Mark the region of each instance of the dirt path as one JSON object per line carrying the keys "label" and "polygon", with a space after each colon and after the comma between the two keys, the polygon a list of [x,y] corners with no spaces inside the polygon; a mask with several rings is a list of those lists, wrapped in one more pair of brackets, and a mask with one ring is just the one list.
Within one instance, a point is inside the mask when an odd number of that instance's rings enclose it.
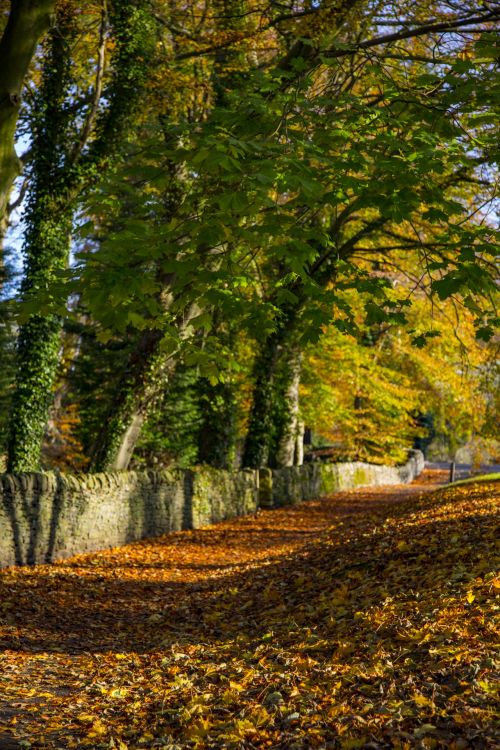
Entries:
{"label": "dirt path", "polygon": [[[265,512],[193,532],[181,532],[107,551],[77,557],[51,565],[0,571],[0,750],[23,748],[199,748],[206,747],[327,748],[493,747],[489,681],[494,615],[488,595],[493,591],[493,559],[485,553],[494,542],[494,510],[499,484],[425,496],[425,492],[446,479],[443,472],[427,472],[414,485],[356,490],[290,508]],[[472,674],[484,685],[469,696],[468,681]]]}

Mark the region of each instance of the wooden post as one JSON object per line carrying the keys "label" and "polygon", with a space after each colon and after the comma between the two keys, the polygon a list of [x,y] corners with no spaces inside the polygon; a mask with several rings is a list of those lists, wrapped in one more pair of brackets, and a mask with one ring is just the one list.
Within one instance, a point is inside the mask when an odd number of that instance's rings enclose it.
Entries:
{"label": "wooden post", "polygon": [[455,480],[455,476],[456,464],[454,460],[450,463],[450,466],[449,483],[453,483]]}

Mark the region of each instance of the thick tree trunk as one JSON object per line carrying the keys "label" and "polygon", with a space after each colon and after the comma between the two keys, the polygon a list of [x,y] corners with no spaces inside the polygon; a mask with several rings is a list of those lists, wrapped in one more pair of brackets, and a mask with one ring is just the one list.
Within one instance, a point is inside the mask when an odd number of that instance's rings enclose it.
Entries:
{"label": "thick tree trunk", "polygon": [[38,42],[44,33],[48,30],[55,5],[55,0],[12,0],[9,18],[0,42],[0,225],[3,222],[13,182],[20,172],[20,162],[16,154],[14,146],[16,127],[21,101],[21,91]]}
{"label": "thick tree trunk", "polygon": [[277,468],[297,465],[297,443],[299,432],[299,392],[302,356],[299,349],[295,348],[283,354],[285,372],[284,377],[284,392],[282,396],[280,434],[277,435],[277,448],[274,462]]}
{"label": "thick tree trunk", "polygon": [[230,469],[234,467],[236,443],[236,402],[233,382],[224,382],[213,385],[206,379],[202,379],[200,395],[200,410],[202,419],[198,439],[198,461],[223,469]]}
{"label": "thick tree trunk", "polygon": [[212,316],[212,335],[217,337],[219,349],[218,363],[219,375],[224,379],[220,382],[212,383],[205,377],[199,378],[197,384],[200,421],[197,450],[198,461],[215,467],[228,470],[234,468],[236,456],[237,404],[234,376],[227,364],[228,353],[234,350],[235,338],[231,323],[224,321],[219,311],[214,309]]}
{"label": "thick tree trunk", "polygon": [[[80,114],[65,106],[74,95],[75,84],[72,75],[71,45],[79,31],[75,23],[75,7],[69,3],[58,6],[57,29],[52,32],[43,66],[42,80],[32,118],[32,127],[34,135],[32,173],[26,216],[27,229],[24,249],[26,254],[26,273],[21,296],[36,299],[38,290],[45,292],[51,287],[57,272],[67,264],[70,246],[69,240],[74,208],[81,191],[99,177],[99,168],[108,165],[111,157],[118,151],[121,138],[140,99],[140,94],[145,84],[148,67],[142,61],[151,42],[150,36],[151,20],[143,2],[123,1],[111,8],[110,18],[115,40],[113,78],[105,95],[107,106],[99,115],[97,108],[100,90],[96,83],[96,110],[86,122],[95,125],[95,136],[87,153],[81,158],[80,151],[89,135],[86,126],[74,142]],[[8,471],[33,471],[39,467],[40,452],[59,360],[61,322],[56,316],[36,314],[20,327],[18,350],[18,372],[8,448]],[[49,7],[51,3],[21,1],[15,4],[21,8]]]}
{"label": "thick tree trunk", "polygon": [[283,334],[281,330],[270,335],[264,343],[261,351],[254,364],[254,385],[252,406],[242,459],[243,468],[265,468],[268,464],[273,442],[273,410],[275,399],[275,389],[276,371]]}
{"label": "thick tree trunk", "polygon": [[[69,253],[73,206],[66,196],[68,186],[65,173],[58,163],[57,156],[64,145],[69,120],[61,107],[70,78],[67,46],[71,38],[72,19],[69,13],[61,16],[58,32],[51,34],[37,105],[33,114],[33,151],[32,176],[25,219],[26,229],[24,248],[26,259],[26,270],[20,294],[25,301],[32,299],[38,301],[40,294],[45,294],[58,271],[66,266]],[[32,471],[39,467],[40,453],[59,360],[61,321],[54,315],[35,314],[19,327],[16,385],[8,444],[8,470],[12,472]]]}
{"label": "thick tree trunk", "polygon": [[107,418],[93,448],[89,471],[103,471],[115,469],[127,469],[145,418],[151,405],[164,388],[175,366],[175,359],[166,357],[161,351],[160,345],[162,336],[159,330],[151,330],[143,333],[136,348],[129,358],[127,369],[116,392],[114,400],[110,405]]}
{"label": "thick tree trunk", "polygon": [[267,338],[254,365],[254,382],[253,399],[246,439],[243,452],[242,465],[248,468],[260,468],[296,464],[296,438],[298,427],[298,390],[300,382],[301,358],[300,348],[294,341],[296,325],[296,317],[300,307],[300,303],[284,313],[284,319],[279,329]]}
{"label": "thick tree trunk", "polygon": [[[163,332],[157,329],[145,330],[139,340],[138,344],[130,356],[126,370],[116,391],[115,398],[110,405],[107,418],[93,448],[89,470],[94,472],[115,469],[127,469],[145,420],[152,406],[164,390],[178,363],[177,352],[166,356],[162,349]],[[198,305],[194,304],[183,311],[178,327],[180,338],[192,319],[199,311]],[[162,293],[165,298],[170,296],[166,288]]]}
{"label": "thick tree trunk", "polygon": [[[8,443],[8,471],[13,472],[33,471],[39,467],[40,453],[50,406],[53,396],[53,387],[56,377],[60,354],[61,332],[61,320],[54,315],[43,316],[35,315],[20,327],[18,337],[16,389],[14,395]],[[52,251],[51,265],[49,274],[40,273],[30,275],[30,292],[34,293],[38,284],[42,285],[57,267],[66,263],[69,250],[69,238],[68,215],[49,214],[44,229],[50,228],[50,236],[54,242],[46,242],[44,249]],[[40,237],[48,237],[40,226]]]}

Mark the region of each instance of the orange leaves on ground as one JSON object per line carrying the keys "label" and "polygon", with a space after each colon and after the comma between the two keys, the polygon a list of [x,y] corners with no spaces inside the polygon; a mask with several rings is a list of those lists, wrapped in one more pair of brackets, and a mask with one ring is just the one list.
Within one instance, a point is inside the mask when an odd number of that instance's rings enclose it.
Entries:
{"label": "orange leaves on ground", "polygon": [[498,651],[498,557],[496,515],[500,493],[498,483],[458,486],[423,495],[430,486],[421,483],[409,487],[362,489],[192,532],[179,533],[91,555],[84,555],[50,566],[3,570],[0,575],[0,642],[3,647],[0,682],[0,747],[135,750],[141,748],[369,748],[448,748],[452,750],[495,747],[493,716],[499,688],[494,676]]}

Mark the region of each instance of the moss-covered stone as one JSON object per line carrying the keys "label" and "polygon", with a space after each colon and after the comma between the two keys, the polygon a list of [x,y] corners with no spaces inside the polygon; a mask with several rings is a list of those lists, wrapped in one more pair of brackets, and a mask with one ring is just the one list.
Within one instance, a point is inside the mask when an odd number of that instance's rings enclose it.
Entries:
{"label": "moss-covered stone", "polygon": [[47,562],[79,553],[112,547],[170,531],[204,526],[253,512],[259,507],[277,507],[327,495],[339,489],[367,484],[391,484],[410,481],[423,469],[423,456],[416,451],[403,467],[387,467],[356,463],[346,464],[312,464],[275,470],[229,472],[204,466],[188,470],[104,473],[93,475],[63,475],[54,472],[0,476],[0,566]]}
{"label": "moss-covered stone", "polygon": [[259,492],[259,506],[262,508],[268,508],[273,507],[273,474],[272,469],[264,468],[259,470],[258,469]]}
{"label": "moss-covered stone", "polygon": [[12,475],[4,475],[0,480],[0,565],[40,563],[84,552],[111,547],[165,532],[202,526],[255,511],[258,506],[258,490],[255,472],[228,472],[206,468],[191,471],[147,472],[114,472],[109,474],[64,476],[56,473]]}

